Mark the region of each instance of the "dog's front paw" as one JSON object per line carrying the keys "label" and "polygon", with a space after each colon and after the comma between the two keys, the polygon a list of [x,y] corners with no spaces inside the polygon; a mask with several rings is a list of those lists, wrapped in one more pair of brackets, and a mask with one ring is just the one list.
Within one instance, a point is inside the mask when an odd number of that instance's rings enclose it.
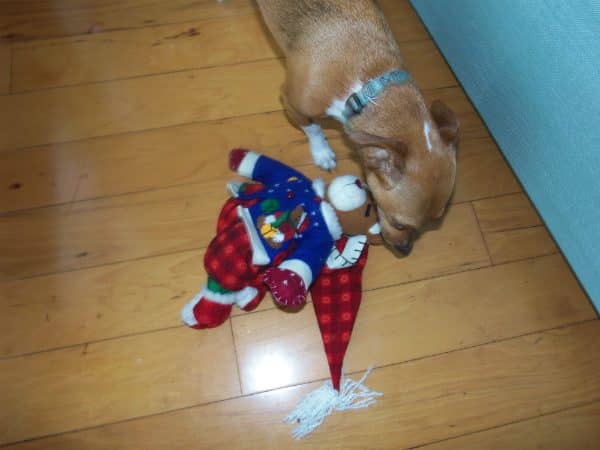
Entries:
{"label": "dog's front paw", "polygon": [[336,160],[335,155],[328,142],[326,137],[322,131],[321,127],[318,124],[314,123],[302,128],[308,138],[311,154],[316,165],[325,170],[333,170],[336,166]]}
{"label": "dog's front paw", "polygon": [[335,154],[325,139],[324,141],[315,145],[311,141],[310,149],[313,159],[314,163],[319,167],[325,170],[333,170],[336,166],[336,159]]}

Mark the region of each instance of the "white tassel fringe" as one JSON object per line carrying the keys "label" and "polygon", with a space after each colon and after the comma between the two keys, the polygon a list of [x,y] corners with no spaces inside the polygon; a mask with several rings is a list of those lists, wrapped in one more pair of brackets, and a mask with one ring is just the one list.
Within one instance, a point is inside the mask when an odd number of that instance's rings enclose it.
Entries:
{"label": "white tassel fringe", "polygon": [[296,423],[297,425],[292,434],[295,439],[300,439],[311,433],[322,424],[326,417],[330,415],[334,410],[339,411],[365,408],[376,402],[376,397],[384,395],[379,392],[369,390],[363,383],[372,371],[372,366],[365,373],[359,382],[343,377],[339,393],[333,388],[331,380],[326,381],[324,385],[307,395],[283,421],[287,423]]}

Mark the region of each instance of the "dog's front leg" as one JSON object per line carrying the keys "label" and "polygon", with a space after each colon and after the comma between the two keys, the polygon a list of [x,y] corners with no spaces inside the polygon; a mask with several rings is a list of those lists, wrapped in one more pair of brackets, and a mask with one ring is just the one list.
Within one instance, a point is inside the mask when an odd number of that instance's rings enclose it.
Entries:
{"label": "dog's front leg", "polygon": [[285,93],[282,93],[282,101],[289,119],[294,125],[302,129],[307,137],[311,154],[314,162],[317,166],[325,170],[331,170],[335,168],[336,164],[335,154],[331,148],[323,131],[320,125],[314,122],[308,117],[297,111],[289,102]]}

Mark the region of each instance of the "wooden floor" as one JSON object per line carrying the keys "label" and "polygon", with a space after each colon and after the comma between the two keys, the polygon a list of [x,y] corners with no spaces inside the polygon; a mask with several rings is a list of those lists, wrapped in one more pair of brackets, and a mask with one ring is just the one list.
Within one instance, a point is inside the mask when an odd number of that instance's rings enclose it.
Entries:
{"label": "wooden floor", "polygon": [[[304,137],[286,121],[277,94],[283,78],[283,59],[266,35],[251,0],[121,0],[0,0],[0,417],[0,446],[12,449],[410,449],[600,449],[600,321],[566,263],[445,62],[406,0],[382,0],[411,72],[429,99],[442,98],[459,113],[463,131],[454,203],[441,229],[424,235],[409,258],[398,260],[381,248],[372,249],[364,281],[366,293],[346,360],[345,372],[355,377],[372,364],[376,367],[367,385],[386,394],[369,410],[335,414],[313,435],[295,444],[283,418],[301,397],[327,378],[327,366],[311,306],[296,314],[282,313],[268,298],[255,313],[239,313],[218,329],[196,332],[179,324],[179,309],[204,281],[203,251],[213,234],[217,212],[226,195],[224,184],[230,176],[224,155],[233,146],[257,148],[313,175],[323,174],[311,166]],[[327,131],[340,160],[338,172],[358,170],[338,130]]]}

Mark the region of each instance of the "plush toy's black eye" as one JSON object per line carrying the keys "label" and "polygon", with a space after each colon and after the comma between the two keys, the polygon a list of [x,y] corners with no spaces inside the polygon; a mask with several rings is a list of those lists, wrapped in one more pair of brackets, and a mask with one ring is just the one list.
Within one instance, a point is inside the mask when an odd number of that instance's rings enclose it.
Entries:
{"label": "plush toy's black eye", "polygon": [[365,211],[365,217],[369,217],[371,213],[372,205],[371,203],[368,203]]}

